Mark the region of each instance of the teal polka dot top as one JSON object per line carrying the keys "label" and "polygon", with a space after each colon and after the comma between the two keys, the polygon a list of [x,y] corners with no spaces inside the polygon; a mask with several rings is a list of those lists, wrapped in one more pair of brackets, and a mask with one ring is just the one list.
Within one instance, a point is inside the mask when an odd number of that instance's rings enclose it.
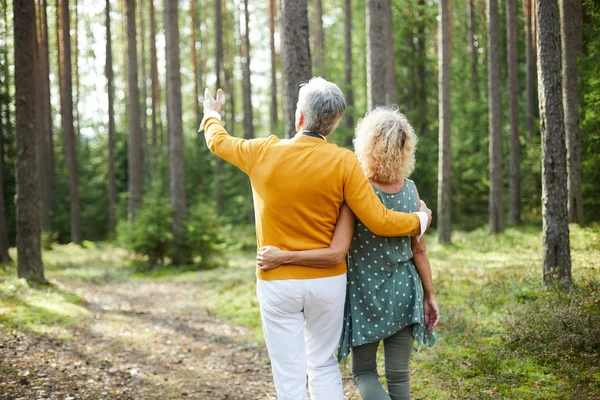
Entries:
{"label": "teal polka dot top", "polygon": [[[424,324],[422,287],[419,275],[412,260],[411,237],[384,237],[373,234],[359,219],[355,224],[354,234],[348,256],[348,278],[343,329],[338,350],[338,359],[345,361],[352,347],[383,340],[409,325],[413,325],[412,333],[420,349],[422,343],[432,346],[437,340],[434,332],[428,332]],[[415,212],[418,205],[417,191],[413,181],[406,179],[403,188],[397,193],[386,193],[374,187],[374,190],[382,202],[388,209],[405,212]]]}

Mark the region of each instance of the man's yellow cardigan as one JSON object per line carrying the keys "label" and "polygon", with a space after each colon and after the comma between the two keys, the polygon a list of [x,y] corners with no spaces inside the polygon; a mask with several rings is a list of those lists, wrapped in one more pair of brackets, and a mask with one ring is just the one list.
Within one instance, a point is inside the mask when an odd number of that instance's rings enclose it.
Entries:
{"label": "man's yellow cardigan", "polygon": [[[205,139],[211,152],[238,167],[250,177],[253,189],[258,248],[268,245],[276,246],[284,250],[299,250],[324,248],[330,245],[340,208],[345,201],[355,214],[373,233],[384,236],[397,236],[416,235],[420,233],[420,220],[416,214],[399,213],[387,209],[373,191],[355,155],[350,151],[319,138],[302,135],[288,140],[280,140],[275,136],[249,140],[232,137],[228,134],[218,118],[208,118],[205,123]],[[322,268],[288,265],[266,271],[257,269],[257,277],[264,280],[305,279],[336,276],[346,272],[346,262],[329,268]]]}

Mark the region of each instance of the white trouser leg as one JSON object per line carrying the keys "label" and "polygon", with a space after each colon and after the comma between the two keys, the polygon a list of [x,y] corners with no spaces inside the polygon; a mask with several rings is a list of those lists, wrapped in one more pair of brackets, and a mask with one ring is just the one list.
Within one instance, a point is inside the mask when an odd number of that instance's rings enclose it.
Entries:
{"label": "white trouser leg", "polygon": [[304,337],[304,298],[302,285],[297,284],[297,280],[288,280],[266,281],[257,279],[257,295],[260,306],[264,335],[271,363],[274,382],[277,394],[279,400],[307,400],[306,383],[306,347]]}
{"label": "white trouser leg", "polygon": [[312,400],[343,400],[344,396],[341,376],[338,363],[334,353],[339,343],[342,327],[346,288],[346,273],[338,276],[311,280],[307,282],[304,312],[306,322],[305,331],[309,388]]}

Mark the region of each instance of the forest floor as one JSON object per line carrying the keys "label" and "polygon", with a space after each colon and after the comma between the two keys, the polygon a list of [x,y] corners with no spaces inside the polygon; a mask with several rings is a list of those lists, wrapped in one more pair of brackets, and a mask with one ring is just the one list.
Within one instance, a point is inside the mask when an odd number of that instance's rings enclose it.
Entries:
{"label": "forest floor", "polygon": [[[275,399],[269,363],[263,341],[255,289],[252,254],[241,251],[228,251],[229,265],[206,271],[160,268],[148,273],[134,272],[127,252],[111,245],[88,243],[83,247],[60,244],[44,254],[46,273],[53,286],[32,289],[16,277],[14,264],[0,268],[0,399]],[[600,287],[596,278],[600,271],[600,226],[583,229],[572,227],[573,275],[578,285],[566,294],[541,287],[541,235],[537,227],[524,227],[490,238],[484,230],[453,234],[453,246],[440,246],[432,239],[428,245],[442,318],[438,331],[438,344],[413,356],[411,370],[413,399],[600,399],[600,304]],[[347,399],[360,399],[347,368],[342,368]],[[556,336],[552,324],[563,324],[569,336]]]}

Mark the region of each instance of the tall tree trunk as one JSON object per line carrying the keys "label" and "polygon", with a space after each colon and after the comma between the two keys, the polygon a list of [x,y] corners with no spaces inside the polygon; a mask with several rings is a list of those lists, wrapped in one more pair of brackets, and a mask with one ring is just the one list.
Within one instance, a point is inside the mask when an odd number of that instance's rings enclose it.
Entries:
{"label": "tall tree trunk", "polygon": [[[354,117],[353,113],[354,99],[354,95],[352,83],[352,7],[351,0],[344,0],[344,44],[345,48],[344,53],[344,80],[346,96],[346,103],[349,110],[345,113],[344,126],[349,132],[353,132],[354,128]],[[349,134],[346,138],[345,145],[349,147],[352,145],[353,134]]]}
{"label": "tall tree trunk", "polygon": [[128,124],[129,135],[128,150],[129,206],[129,217],[130,221],[135,221],[136,213],[142,202],[142,148],[140,126],[140,108],[137,69],[136,24],[135,19],[135,0],[127,0],[127,38],[128,60],[128,88],[129,94],[128,109],[129,113]]}
{"label": "tall tree trunk", "polygon": [[312,74],[311,69],[311,58],[309,44],[309,34],[307,10],[307,0],[281,0],[281,22],[283,78],[284,122],[286,135],[289,139],[295,135],[295,113],[298,94],[300,84],[309,80]]}
{"label": "tall tree trunk", "polygon": [[45,163],[43,175],[43,179],[48,180],[45,189],[46,193],[44,197],[48,207],[47,223],[43,221],[42,226],[42,230],[50,230],[51,218],[54,202],[54,190],[55,180],[53,126],[52,125],[52,110],[51,106],[49,52],[48,26],[47,15],[47,0],[40,0],[40,14],[42,33],[42,39],[40,57],[43,79],[40,83],[43,95],[43,112],[44,118],[43,122],[44,130],[43,148],[45,149]]}
{"label": "tall tree trunk", "polygon": [[451,143],[450,138],[450,28],[451,21],[450,18],[450,0],[439,0],[438,5],[440,19],[438,31],[438,38],[439,44],[438,55],[439,75],[438,82],[439,104],[439,136],[438,171],[438,235],[440,243],[447,244],[451,242],[451,202],[450,159],[451,155],[450,148]]}
{"label": "tall tree trunk", "polygon": [[[5,204],[3,171],[4,163],[4,133],[5,129],[0,134],[0,263],[6,263],[11,261],[8,251],[9,246],[7,238],[6,211]],[[8,43],[7,45],[8,31],[8,27],[7,4],[6,0],[2,0],[3,20],[5,29],[3,33],[3,68],[4,80],[2,89],[8,94],[9,80]],[[10,103],[4,100],[1,105],[5,108],[0,107],[0,126],[6,127],[10,122]]]}
{"label": "tall tree trunk", "polygon": [[420,115],[420,125],[419,134],[423,136],[427,134],[428,126],[428,120],[427,116],[428,112],[427,89],[427,82],[426,65],[427,55],[426,51],[425,20],[425,0],[418,0],[418,13],[419,19],[417,24],[418,36],[418,64],[417,68],[418,82],[418,95]]}
{"label": "tall tree trunk", "polygon": [[563,84],[562,89],[564,112],[567,153],[569,221],[582,224],[584,220],[582,186],[581,145],[581,139],[579,121],[579,87],[578,58],[582,49],[582,19],[581,0],[560,0],[560,7],[562,47],[562,78]]}
{"label": "tall tree trunk", "polygon": [[[73,38],[74,60],[73,67],[75,79],[75,92],[73,104],[75,133],[77,139],[79,138],[80,128],[79,108],[80,90],[79,62],[78,64],[79,56],[78,27],[79,23],[78,0],[74,0],[74,21]],[[76,146],[77,148],[77,141]]]}
{"label": "tall tree trunk", "polygon": [[277,84],[276,67],[277,69],[275,46],[275,22],[277,6],[276,5],[276,0],[269,0],[268,8],[269,30],[270,49],[271,71],[270,69],[271,77],[271,105],[270,109],[271,113],[271,132],[275,133],[278,123],[278,111],[277,88]]}
{"label": "tall tree trunk", "polygon": [[[243,0],[244,10],[244,14],[243,24],[241,20],[240,21],[241,53],[242,63],[242,84],[244,115],[244,138],[249,139],[254,138],[252,105],[251,98],[250,62],[249,19],[248,0]],[[249,198],[252,203],[253,200],[253,196],[251,184],[249,181]],[[254,222],[254,212],[251,212],[249,216],[250,222]]]}
{"label": "tall tree trunk", "polygon": [[36,20],[34,0],[14,0],[13,5],[14,14],[15,82],[16,140],[17,168],[17,239],[18,263],[18,277],[24,278],[30,283],[46,283],[41,255],[41,248],[38,206],[37,207],[38,193],[36,162],[36,145],[35,116],[36,86],[34,62],[36,47]]}
{"label": "tall tree trunk", "polygon": [[139,10],[140,29],[141,33],[140,38],[141,61],[140,65],[141,79],[141,111],[140,115],[141,119],[141,124],[142,158],[143,178],[146,182],[150,182],[150,171],[148,141],[147,110],[147,78],[145,35],[144,0],[139,0],[138,6]]}
{"label": "tall tree trunk", "polygon": [[533,30],[533,22],[534,18],[533,9],[533,4],[534,0],[524,0],[525,20],[526,63],[526,127],[528,136],[531,136],[534,130],[534,119],[537,114],[536,81],[536,63],[534,51],[535,43],[535,36]]}
{"label": "tall tree trunk", "polygon": [[[166,51],[167,93],[167,118],[169,141],[169,155],[171,202],[173,210],[173,238],[176,248],[181,246],[184,224],[187,213],[187,205],[185,187],[185,165],[184,142],[182,123],[182,107],[181,84],[179,50],[179,35],[178,0],[165,0],[165,6],[164,15],[165,19]],[[186,259],[179,250],[173,258],[174,264],[179,264]]]}
{"label": "tall tree trunk", "polygon": [[61,0],[60,20],[60,50],[61,60],[60,64],[61,102],[61,119],[63,134],[63,144],[65,157],[69,174],[70,209],[71,213],[71,241],[77,244],[81,244],[82,238],[79,194],[78,191],[78,179],[76,151],[76,141],[73,117],[72,78],[70,27],[69,0]]}
{"label": "tall tree trunk", "polygon": [[158,66],[156,44],[156,24],[154,4],[154,0],[148,0],[150,17],[150,37],[151,65],[151,89],[152,93],[151,98],[151,112],[152,116],[151,120],[152,128],[152,142],[153,152],[156,152],[157,144],[157,139],[158,125],[160,121],[156,114],[160,112],[160,84],[158,78]]}
{"label": "tall tree trunk", "polygon": [[199,85],[198,65],[196,47],[196,21],[195,0],[190,0],[189,12],[190,20],[190,31],[191,29],[190,43],[192,63],[194,84],[194,108],[196,121],[196,125],[200,124],[202,117],[200,108],[199,97],[200,92]]}
{"label": "tall tree trunk", "polygon": [[108,212],[109,220],[108,229],[110,234],[114,234],[116,230],[116,209],[117,195],[115,173],[115,128],[114,105],[114,92],[112,54],[112,46],[110,18],[110,0],[106,0],[106,70],[108,101],[108,180]]}
{"label": "tall tree trunk", "polygon": [[510,131],[509,199],[509,204],[508,223],[514,225],[520,224],[521,220],[521,209],[520,192],[521,178],[520,173],[521,153],[520,149],[518,103],[519,92],[517,55],[517,0],[505,0],[506,6],[507,40],[507,56],[509,87],[509,109]]}
{"label": "tall tree trunk", "polygon": [[499,18],[498,7],[498,0],[487,0],[488,40],[488,93],[489,115],[489,161],[490,175],[489,212],[489,229],[492,234],[504,231],[503,211],[502,188],[503,181],[502,176],[502,134],[501,111],[500,78],[500,72],[498,22]]}
{"label": "tall tree trunk", "polygon": [[394,70],[389,70],[394,66],[394,61],[391,13],[391,0],[366,0],[367,60],[367,95],[368,109],[371,110],[381,105],[388,103],[395,102],[397,98],[395,80],[395,74]]}
{"label": "tall tree trunk", "polygon": [[473,100],[478,102],[479,98],[479,92],[478,69],[478,54],[477,49],[475,43],[476,42],[475,35],[475,19],[474,0],[467,0],[468,24],[468,36],[469,40],[468,47],[470,59],[471,75],[471,82],[473,93]]}
{"label": "tall tree trunk", "polygon": [[[216,59],[215,61],[216,65],[216,87],[217,89],[221,88],[223,71],[223,32],[222,9],[221,0],[215,0],[215,31],[216,47],[215,45]],[[219,157],[217,157],[215,165],[214,179],[215,183],[216,207],[216,212],[218,216],[222,215],[224,210],[224,194],[222,186],[222,180],[223,160]]]}
{"label": "tall tree trunk", "polygon": [[536,35],[538,54],[537,62],[539,106],[542,141],[542,194],[544,282],[548,284],[557,278],[561,281],[571,283],[571,266],[568,212],[567,170],[566,161],[565,129],[562,96],[560,49],[560,25],[558,3],[552,0],[535,0],[538,25]]}
{"label": "tall tree trunk", "polygon": [[314,0],[314,11],[313,30],[314,60],[314,70],[316,75],[320,76],[324,76],[324,56],[325,52],[324,47],[324,38],[323,23],[322,19],[323,15],[322,6],[322,0]]}

